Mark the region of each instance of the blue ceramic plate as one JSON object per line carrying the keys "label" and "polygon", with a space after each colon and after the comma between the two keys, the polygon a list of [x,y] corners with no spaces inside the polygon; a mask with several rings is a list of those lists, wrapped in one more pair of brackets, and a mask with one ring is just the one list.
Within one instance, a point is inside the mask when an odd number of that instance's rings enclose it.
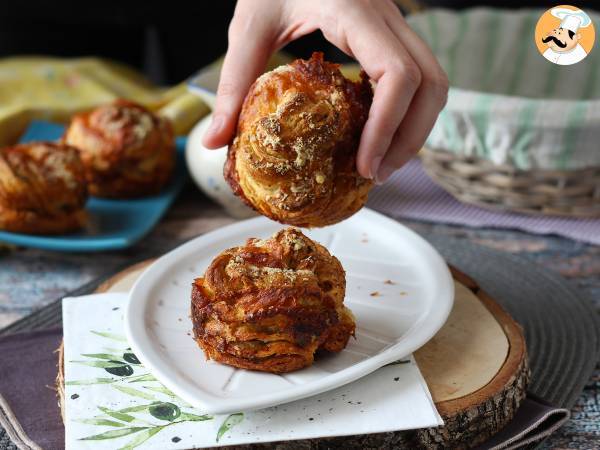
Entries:
{"label": "blue ceramic plate", "polygon": [[[0,231],[0,241],[17,245],[58,251],[79,252],[89,252],[122,249],[133,245],[149,233],[164,214],[180,192],[187,177],[187,172],[184,160],[184,153],[186,138],[180,136],[176,141],[177,151],[177,163],[173,180],[160,194],[132,200],[111,200],[91,197],[86,206],[89,216],[89,223],[82,232],[57,236],[41,236],[4,232]],[[27,142],[37,140],[55,140],[61,137],[64,129],[62,125],[45,122],[32,122],[20,141]]]}

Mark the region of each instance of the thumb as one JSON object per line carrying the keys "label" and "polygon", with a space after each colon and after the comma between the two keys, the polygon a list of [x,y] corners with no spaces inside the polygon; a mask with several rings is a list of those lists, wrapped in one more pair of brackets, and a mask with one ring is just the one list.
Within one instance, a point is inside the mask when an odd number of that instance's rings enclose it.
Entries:
{"label": "thumb", "polygon": [[269,28],[267,23],[257,24],[254,18],[247,19],[234,17],[229,30],[229,44],[221,72],[216,101],[212,122],[203,139],[203,144],[208,148],[218,148],[228,144],[235,132],[238,116],[244,99],[250,86],[263,71],[270,55],[273,44],[271,37],[273,34]]}

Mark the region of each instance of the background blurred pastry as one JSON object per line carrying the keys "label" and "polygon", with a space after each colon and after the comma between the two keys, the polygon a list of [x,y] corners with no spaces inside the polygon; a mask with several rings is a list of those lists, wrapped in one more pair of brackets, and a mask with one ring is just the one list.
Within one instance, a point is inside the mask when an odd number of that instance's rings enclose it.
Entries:
{"label": "background blurred pastry", "polygon": [[297,60],[263,75],[252,85],[246,98],[239,118],[237,134],[230,148],[224,170],[225,176],[235,193],[245,199],[247,203],[264,215],[280,222],[298,226],[315,227],[336,223],[356,213],[365,203],[373,181],[361,177],[356,170],[356,155],[362,130],[367,118],[372,98],[372,87],[365,73],[361,73],[361,81],[353,82],[343,77],[338,65],[323,61],[322,53],[314,53],[310,60]]}
{"label": "background blurred pastry", "polygon": [[343,305],[345,290],[345,274],[340,262],[321,245],[311,240],[296,229],[288,228],[265,240],[249,239],[247,245],[226,250],[215,258],[202,278],[195,279],[192,289],[192,319],[195,339],[208,358],[237,367],[279,373],[292,371],[311,365],[316,351],[320,349],[337,353],[344,348],[356,328],[351,311]]}
{"label": "background blurred pastry", "polygon": [[91,195],[112,198],[132,198],[157,193],[166,185],[172,174],[175,163],[175,147],[173,130],[168,120],[157,116],[141,105],[125,100],[118,100],[110,104],[101,106],[91,111],[76,115],[64,135],[64,142],[78,148],[84,165]]}
{"label": "background blurred pastry", "polygon": [[85,224],[86,215],[83,209],[87,198],[85,172],[77,150],[64,144],[47,142],[34,142],[0,149],[0,229],[14,232],[32,234],[59,234],[77,230]]}

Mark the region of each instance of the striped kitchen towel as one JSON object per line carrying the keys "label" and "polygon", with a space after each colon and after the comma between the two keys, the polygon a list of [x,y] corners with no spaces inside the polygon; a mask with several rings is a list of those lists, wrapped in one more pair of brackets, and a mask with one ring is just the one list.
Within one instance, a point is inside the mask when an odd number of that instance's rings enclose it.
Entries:
{"label": "striped kitchen towel", "polygon": [[[480,157],[498,164],[507,164],[522,170],[574,170],[600,165],[600,49],[593,49],[583,61],[570,66],[555,65],[546,60],[537,49],[535,33],[536,24],[543,11],[528,9],[513,10],[486,8],[473,8],[457,11],[434,9],[407,17],[408,24],[428,43],[448,75],[451,86],[448,101],[427,141],[428,149],[454,152],[459,155]],[[600,15],[587,10],[594,24],[600,27]]]}
{"label": "striped kitchen towel", "polygon": [[419,160],[415,158],[398,171],[383,185],[375,187],[369,197],[368,207],[397,219],[411,219],[477,227],[504,228],[516,229],[536,234],[553,234],[584,242],[600,245],[600,219],[582,219],[527,215],[509,212],[497,212],[462,203],[457,200],[436,184],[426,175]]}

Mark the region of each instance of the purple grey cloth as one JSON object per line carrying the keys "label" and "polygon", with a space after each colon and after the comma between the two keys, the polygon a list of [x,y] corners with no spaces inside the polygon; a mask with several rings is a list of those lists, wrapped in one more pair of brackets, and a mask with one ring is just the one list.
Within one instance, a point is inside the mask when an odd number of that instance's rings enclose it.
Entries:
{"label": "purple grey cloth", "polygon": [[423,169],[422,164],[418,159],[413,159],[400,170],[395,173],[387,183],[374,189],[369,199],[368,206],[377,211],[397,219],[403,218],[477,227],[484,227],[517,229],[536,234],[553,234],[593,244],[600,245],[600,219],[576,219],[547,216],[537,216],[506,212],[497,212],[466,204],[458,201],[430,179]]}
{"label": "purple grey cloth", "polygon": [[547,437],[563,425],[570,417],[570,413],[568,409],[554,407],[539,399],[528,396],[520,406],[512,421],[498,433],[483,444],[477,447],[475,450],[507,450],[518,449]]}
{"label": "purple grey cloth", "polygon": [[[55,352],[62,340],[62,331],[57,329],[10,335],[0,339],[0,423],[15,443],[22,449],[34,449],[41,448],[51,450],[64,448],[64,430],[54,389],[58,358]],[[479,449],[511,449],[547,436],[563,424],[569,418],[569,411],[554,407],[528,397],[524,402],[513,421],[503,430]]]}
{"label": "purple grey cloth", "polygon": [[45,450],[64,449],[64,428],[60,415],[56,393],[54,388],[57,371],[58,354],[55,352],[62,340],[62,329],[53,329],[5,336],[0,339],[0,423],[14,443],[21,448],[36,448],[35,444]]}

